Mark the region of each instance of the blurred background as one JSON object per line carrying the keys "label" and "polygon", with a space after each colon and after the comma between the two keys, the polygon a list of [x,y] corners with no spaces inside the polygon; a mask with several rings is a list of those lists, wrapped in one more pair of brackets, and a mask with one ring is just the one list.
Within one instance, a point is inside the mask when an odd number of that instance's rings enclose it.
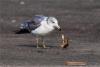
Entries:
{"label": "blurred background", "polygon": [[68,35],[81,35],[81,34],[93,37],[93,36],[97,38],[96,39],[99,37],[100,31],[100,21],[99,23],[100,19],[99,20],[100,16],[100,3],[99,5],[100,1],[98,0],[72,0],[74,1],[68,0],[0,0],[0,33],[11,33],[12,31],[17,29],[20,23],[24,21],[25,20],[33,18],[31,17],[37,14],[50,16],[54,16],[58,18],[59,23],[65,32],[67,32]]}

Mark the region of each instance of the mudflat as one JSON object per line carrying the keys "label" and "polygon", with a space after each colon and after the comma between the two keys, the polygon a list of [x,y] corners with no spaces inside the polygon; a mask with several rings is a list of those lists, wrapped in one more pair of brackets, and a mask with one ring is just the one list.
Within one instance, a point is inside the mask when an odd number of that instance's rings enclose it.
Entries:
{"label": "mudflat", "polygon": [[[47,66],[52,65],[56,65],[60,66],[66,65],[65,62],[85,62],[87,66],[88,65],[99,65],[100,63],[100,35],[99,37],[100,31],[100,1],[98,0],[55,0],[21,0],[23,1],[17,0],[0,0],[0,65],[3,66],[10,66],[8,65],[15,66],[22,66],[47,65]],[[60,34],[56,31],[44,37],[47,44],[50,48],[46,48],[46,49],[41,48],[37,49],[36,46],[36,44],[35,37],[31,35],[33,34],[14,34],[15,30],[19,29],[19,24],[24,21],[32,18],[33,15],[37,15],[35,14],[41,14],[51,16],[56,16],[59,22],[65,35],[69,37],[70,41],[69,42],[69,47],[64,49],[63,49],[58,46],[61,42],[60,38],[59,40]]]}

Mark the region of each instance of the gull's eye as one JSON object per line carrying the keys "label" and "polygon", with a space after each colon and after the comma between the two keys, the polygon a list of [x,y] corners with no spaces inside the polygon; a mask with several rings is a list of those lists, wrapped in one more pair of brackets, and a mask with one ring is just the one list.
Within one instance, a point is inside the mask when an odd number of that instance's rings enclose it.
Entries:
{"label": "gull's eye", "polygon": [[54,23],[56,22],[51,22]]}

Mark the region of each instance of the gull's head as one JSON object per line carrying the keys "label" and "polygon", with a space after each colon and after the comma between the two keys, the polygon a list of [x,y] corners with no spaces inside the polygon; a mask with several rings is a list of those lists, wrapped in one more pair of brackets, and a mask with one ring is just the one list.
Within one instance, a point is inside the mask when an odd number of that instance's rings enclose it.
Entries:
{"label": "gull's head", "polygon": [[53,27],[54,28],[59,29],[57,30],[61,31],[61,29],[56,18],[54,17],[48,17],[47,20],[47,24]]}

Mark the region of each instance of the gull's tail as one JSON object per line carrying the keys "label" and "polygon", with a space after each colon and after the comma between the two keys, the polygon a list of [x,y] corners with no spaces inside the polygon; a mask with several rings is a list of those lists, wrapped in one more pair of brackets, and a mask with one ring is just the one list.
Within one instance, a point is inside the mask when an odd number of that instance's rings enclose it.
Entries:
{"label": "gull's tail", "polygon": [[29,33],[31,32],[27,29],[19,29],[21,30],[17,30],[16,29],[15,34],[24,34]]}

